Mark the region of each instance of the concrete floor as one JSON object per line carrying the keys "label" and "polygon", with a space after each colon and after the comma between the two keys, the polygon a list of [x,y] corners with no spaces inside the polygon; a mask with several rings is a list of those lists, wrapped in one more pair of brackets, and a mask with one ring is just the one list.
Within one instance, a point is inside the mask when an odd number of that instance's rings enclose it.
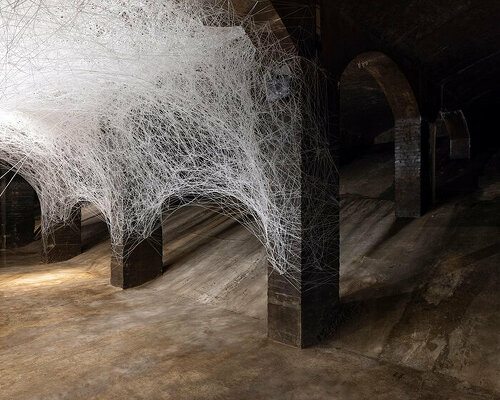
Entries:
{"label": "concrete floor", "polygon": [[[84,216],[84,254],[69,261],[51,265],[38,264],[38,243],[5,255],[0,273],[0,399],[425,399],[500,399],[500,205],[500,184],[497,159],[490,162],[477,192],[445,202],[419,220],[395,220],[390,195],[391,160],[380,155],[350,164],[343,173],[341,289],[343,305],[343,320],[332,339],[314,348],[298,350],[266,340],[266,258],[262,246],[247,231],[235,223],[201,209],[187,208],[169,218],[165,225],[164,259],[168,267],[163,277],[139,288],[123,291],[109,286],[109,242],[100,240],[105,230],[96,217]],[[357,184],[355,169],[370,171],[370,177],[363,186]]]}

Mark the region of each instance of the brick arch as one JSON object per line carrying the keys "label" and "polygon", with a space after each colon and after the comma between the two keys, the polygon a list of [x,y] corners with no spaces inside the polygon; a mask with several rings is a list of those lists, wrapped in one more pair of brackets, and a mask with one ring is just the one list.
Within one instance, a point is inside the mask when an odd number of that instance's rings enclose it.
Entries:
{"label": "brick arch", "polygon": [[470,159],[470,153],[471,139],[467,121],[462,110],[456,110],[454,111],[441,111],[440,116],[441,124],[437,126],[441,129],[445,128],[450,140],[450,159]]}
{"label": "brick arch", "polygon": [[395,211],[397,217],[417,217],[422,215],[423,207],[423,173],[422,132],[423,124],[417,100],[407,79],[394,61],[381,52],[367,52],[359,55],[350,62],[344,71],[350,67],[355,66],[368,72],[376,81],[385,95],[394,117],[395,143]]}

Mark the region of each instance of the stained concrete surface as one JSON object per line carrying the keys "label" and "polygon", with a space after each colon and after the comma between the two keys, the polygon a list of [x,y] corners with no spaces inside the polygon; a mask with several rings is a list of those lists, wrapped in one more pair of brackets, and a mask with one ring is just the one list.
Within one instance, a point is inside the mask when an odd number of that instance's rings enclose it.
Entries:
{"label": "stained concrete surface", "polygon": [[[476,193],[441,204],[419,220],[395,220],[392,202],[380,194],[390,189],[391,180],[386,177],[389,160],[379,156],[356,165],[370,170],[372,178],[366,183],[367,193],[343,171],[341,288],[343,320],[331,339],[314,348],[298,350],[266,340],[266,256],[261,244],[244,228],[203,209],[186,208],[168,219],[164,226],[164,247],[165,273],[161,278],[136,289],[124,291],[109,286],[109,244],[103,236],[103,226],[95,217],[83,218],[84,254],[66,262],[50,265],[38,265],[36,243],[7,256],[6,266],[0,269],[0,399],[157,399],[500,399],[500,323],[499,228],[500,194],[497,158],[489,163]],[[382,177],[369,168],[374,162]]]}
{"label": "stained concrete surface", "polygon": [[[381,194],[384,190],[374,171],[384,171],[383,165],[371,170],[373,179],[366,183],[365,193],[360,192],[363,188],[347,179],[343,187],[345,192],[342,200],[341,225],[342,248],[341,263],[341,290],[346,316],[330,345],[372,357],[378,360],[406,366],[422,371],[435,371],[455,377],[469,385],[482,387],[498,395],[500,391],[500,189],[500,162],[497,154],[487,163],[478,188],[474,193],[455,198],[436,206],[422,218],[414,220],[396,220],[392,211],[392,202],[373,195],[376,187]],[[359,170],[364,160],[358,160],[354,166]],[[388,166],[393,162],[389,155],[385,161]],[[364,166],[370,168],[370,159],[365,159]],[[378,154],[377,163],[384,162]]]}

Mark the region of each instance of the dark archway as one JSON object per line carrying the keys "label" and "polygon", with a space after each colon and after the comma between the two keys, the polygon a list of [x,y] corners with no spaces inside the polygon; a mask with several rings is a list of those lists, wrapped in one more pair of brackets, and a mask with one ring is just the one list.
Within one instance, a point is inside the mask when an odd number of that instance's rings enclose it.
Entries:
{"label": "dark archway", "polygon": [[[353,59],[344,71],[341,80],[345,77],[346,71],[357,69],[364,74],[368,73],[376,82],[385,96],[385,99],[391,110],[394,123],[395,171],[394,175],[395,189],[395,212],[397,217],[417,217],[422,215],[423,209],[423,184],[422,120],[416,98],[412,89],[406,78],[394,61],[384,54],[379,52],[366,52]],[[358,118],[363,118],[361,111]]]}
{"label": "dark archway", "polygon": [[40,254],[40,243],[35,241],[38,237],[40,221],[40,211],[39,200],[36,192],[32,185],[18,173],[14,167],[3,161],[0,164],[0,256],[1,254],[0,267],[12,266],[21,263],[29,265],[33,265],[39,262]]}
{"label": "dark archway", "polygon": [[31,185],[8,164],[2,163],[0,166],[0,229],[1,233],[0,248],[3,251],[25,246],[31,243],[34,239],[36,224],[40,219],[40,210],[38,204],[38,198],[35,191]]}
{"label": "dark archway", "polygon": [[10,265],[18,259],[24,264],[50,263],[64,261],[81,254],[81,214],[80,205],[75,205],[70,218],[66,221],[51,226],[48,232],[41,228],[44,222],[43,211],[40,202],[39,188],[30,181],[30,177],[19,170],[17,164],[1,160],[0,165],[0,247],[3,265]]}
{"label": "dark archway", "polygon": [[35,209],[38,201],[35,191],[32,186],[9,166],[5,164],[0,166],[0,212],[1,234],[0,249],[5,250],[20,247],[28,244],[33,241],[34,236],[36,213]]}

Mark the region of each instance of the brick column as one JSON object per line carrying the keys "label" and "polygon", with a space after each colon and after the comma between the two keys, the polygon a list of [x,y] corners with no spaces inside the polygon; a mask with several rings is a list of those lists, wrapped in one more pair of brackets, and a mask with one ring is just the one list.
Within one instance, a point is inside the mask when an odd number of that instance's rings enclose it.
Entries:
{"label": "brick column", "polygon": [[[338,86],[332,83],[328,88],[328,103],[323,98],[321,103],[325,107],[330,106],[329,120],[324,128],[313,123],[305,116],[306,123],[301,140],[302,153],[301,160],[301,233],[295,244],[297,257],[293,262],[298,268],[293,280],[270,269],[268,280],[268,335],[271,339],[300,348],[315,344],[330,333],[338,313],[339,297],[339,237],[338,174],[333,162],[334,146],[332,142],[338,137],[339,124],[338,101]],[[315,117],[325,120],[326,110]]]}
{"label": "brick column", "polygon": [[[13,248],[29,244],[33,239],[35,220],[34,210],[35,200],[35,192],[31,185],[18,175],[14,176],[14,173],[9,173],[0,181],[0,193],[4,192],[0,201],[0,208],[1,230],[2,234],[1,243],[1,249]],[[0,171],[0,175],[4,175],[5,171]]]}
{"label": "brick column", "polygon": [[43,234],[42,238],[43,246],[43,253],[42,257],[44,262],[49,263],[59,262],[67,260],[81,254],[81,208],[78,206],[73,209],[72,218],[65,223],[54,226],[51,232]]}
{"label": "brick column", "polygon": [[398,119],[395,122],[395,208],[397,217],[418,217],[422,215],[426,196],[425,192],[426,170],[426,157],[423,153],[423,144],[425,140],[425,125],[421,118]]}
{"label": "brick column", "polygon": [[297,276],[298,282],[293,283],[286,277],[269,268],[268,287],[268,337],[273,340],[296,347],[302,348],[314,345],[329,335],[334,325],[339,303],[338,258],[330,256],[329,271],[321,272],[308,269],[306,265],[309,260],[303,259],[302,270]]}
{"label": "brick column", "polygon": [[162,236],[161,217],[157,228],[150,237],[137,244],[131,240],[126,240],[122,245],[115,245],[112,250],[111,265],[111,285],[125,289],[135,287],[143,284],[161,275],[163,267],[162,260]]}

